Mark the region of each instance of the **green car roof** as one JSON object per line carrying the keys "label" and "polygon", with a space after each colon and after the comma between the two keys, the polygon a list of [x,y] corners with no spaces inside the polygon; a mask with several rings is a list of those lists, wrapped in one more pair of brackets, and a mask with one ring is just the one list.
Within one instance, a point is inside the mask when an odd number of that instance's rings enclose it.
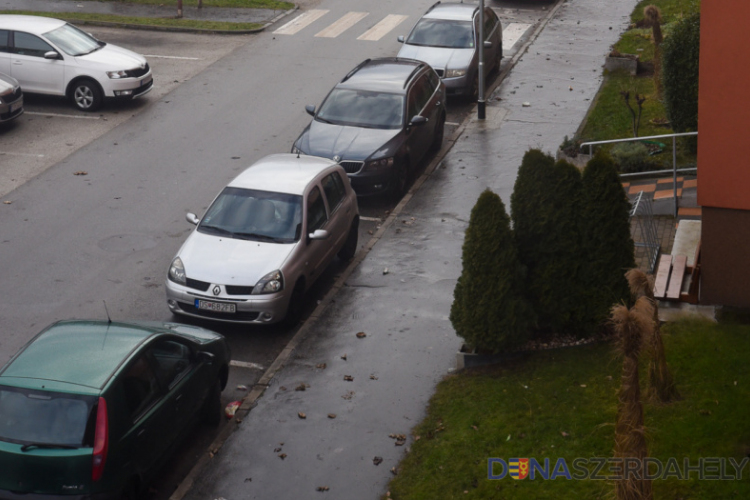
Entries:
{"label": "green car roof", "polygon": [[39,382],[45,381],[56,382],[45,387],[50,389],[58,383],[78,385],[90,388],[101,389],[113,373],[134,349],[160,330],[139,325],[100,321],[63,321],[54,324],[36,336],[0,373],[0,384],[5,380],[12,385],[19,385],[20,379]]}

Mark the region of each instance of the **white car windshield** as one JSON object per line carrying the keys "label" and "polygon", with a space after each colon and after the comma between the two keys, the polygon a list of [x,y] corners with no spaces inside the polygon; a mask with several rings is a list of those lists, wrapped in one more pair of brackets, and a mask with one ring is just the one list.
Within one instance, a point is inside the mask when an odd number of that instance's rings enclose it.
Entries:
{"label": "white car windshield", "polygon": [[403,127],[404,99],[403,95],[351,89],[334,89],[325,100],[316,116],[317,120],[332,124],[370,128],[391,129],[397,129]]}
{"label": "white car windshield", "polygon": [[198,232],[234,238],[279,243],[291,243],[298,240],[301,232],[302,210],[302,196],[296,195],[227,187],[222,192],[207,211],[198,228]]}
{"label": "white car windshield", "polygon": [[79,29],[69,24],[66,24],[45,34],[44,36],[67,54],[71,56],[79,56],[91,53],[103,47],[105,44]]}
{"label": "white car windshield", "polygon": [[406,41],[407,44],[423,46],[439,47],[444,48],[474,48],[474,43],[473,24],[469,21],[460,21],[429,19],[422,19],[417,24]]}

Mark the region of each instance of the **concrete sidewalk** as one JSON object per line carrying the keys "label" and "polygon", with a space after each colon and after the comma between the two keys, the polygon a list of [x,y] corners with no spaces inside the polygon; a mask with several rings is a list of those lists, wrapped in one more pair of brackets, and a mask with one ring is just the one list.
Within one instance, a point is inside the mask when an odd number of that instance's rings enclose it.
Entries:
{"label": "concrete sidewalk", "polygon": [[[39,12],[68,13],[91,13],[133,17],[173,18],[177,15],[176,5],[149,5],[120,2],[80,0],[0,0],[0,10],[22,10]],[[208,7],[200,8],[184,5],[183,10],[183,18],[210,21],[234,22],[267,24],[289,11],[268,9],[224,8]]]}
{"label": "concrete sidewalk", "polygon": [[[436,384],[455,366],[455,355],[460,345],[448,318],[456,280],[461,272],[461,248],[471,209],[480,193],[488,187],[502,196],[507,208],[521,158],[530,147],[554,152],[566,134],[571,137],[584,117],[600,85],[603,59],[626,25],[636,0],[579,0],[563,4],[502,85],[488,101],[488,120],[469,122],[451,150],[411,196],[407,195],[360,263],[346,279],[301,338],[288,352],[283,366],[266,383],[265,392],[214,457],[172,497],[192,500],[270,498],[376,499],[385,494],[392,472],[411,444],[410,430],[422,419]],[[405,434],[408,440],[400,447],[389,435]],[[372,460],[377,456],[384,460],[378,465]]]}

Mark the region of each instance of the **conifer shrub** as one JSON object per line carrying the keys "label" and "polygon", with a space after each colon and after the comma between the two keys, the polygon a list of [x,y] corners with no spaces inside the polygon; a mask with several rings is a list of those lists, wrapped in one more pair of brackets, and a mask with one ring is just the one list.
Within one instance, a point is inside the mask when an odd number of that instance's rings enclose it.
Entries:
{"label": "conifer shrub", "polygon": [[[665,109],[674,132],[696,131],[698,123],[698,95],[699,73],[700,31],[700,13],[697,12],[679,21],[665,39],[662,45],[662,73]],[[695,150],[696,140],[689,141],[691,149]]]}
{"label": "conifer shrub", "polygon": [[457,334],[469,344],[481,351],[498,352],[522,344],[528,337],[529,330],[533,325],[533,311],[524,294],[524,272],[519,262],[510,225],[510,219],[499,196],[488,189],[483,192],[472,210],[462,250],[463,270],[454,290],[454,301],[451,308],[450,319]]}
{"label": "conifer shrub", "polygon": [[635,266],[634,255],[634,244],[631,236],[629,216],[631,207],[618,175],[612,158],[601,149],[588,163],[582,174],[583,195],[582,200],[582,227],[584,252],[587,261],[583,273],[587,291],[588,315],[586,322],[593,328],[605,323],[612,304],[627,303],[630,297],[630,289],[624,273]]}

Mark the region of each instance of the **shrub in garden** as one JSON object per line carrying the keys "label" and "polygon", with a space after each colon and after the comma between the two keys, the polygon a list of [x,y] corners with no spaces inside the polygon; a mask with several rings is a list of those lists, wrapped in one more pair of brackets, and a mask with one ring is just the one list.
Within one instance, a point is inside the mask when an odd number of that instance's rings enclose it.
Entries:
{"label": "shrub in garden", "polygon": [[[662,73],[665,109],[672,127],[675,132],[697,131],[698,122],[699,51],[700,47],[700,13],[696,13],[679,21],[662,44]],[[693,149],[697,141],[692,140]]]}
{"label": "shrub in garden", "polygon": [[524,272],[518,260],[509,219],[502,201],[499,196],[488,189],[483,192],[472,210],[462,250],[463,270],[454,290],[454,301],[451,308],[450,319],[457,334],[478,350],[496,352],[524,343],[533,324],[533,311],[524,294]]}
{"label": "shrub in garden", "polygon": [[585,285],[581,279],[581,272],[586,260],[581,251],[581,176],[576,167],[564,161],[555,163],[552,157],[537,150],[530,150],[525,155],[518,173],[511,201],[513,227],[519,259],[528,270],[529,295],[542,327],[552,329],[561,333],[572,333],[583,337],[591,332],[581,330],[581,319],[585,317]]}
{"label": "shrub in garden", "polygon": [[641,142],[625,142],[614,145],[610,153],[617,165],[620,172],[625,173],[630,173],[645,172],[651,170],[656,169],[657,165],[650,159],[648,148]]}
{"label": "shrub in garden", "polygon": [[635,266],[634,255],[634,245],[630,230],[629,215],[631,208],[612,159],[606,152],[600,150],[588,163],[583,172],[582,179],[583,191],[582,212],[583,253],[588,257],[584,269],[584,274],[587,287],[588,321],[593,329],[605,322],[612,304],[629,301],[630,291],[624,273]]}

